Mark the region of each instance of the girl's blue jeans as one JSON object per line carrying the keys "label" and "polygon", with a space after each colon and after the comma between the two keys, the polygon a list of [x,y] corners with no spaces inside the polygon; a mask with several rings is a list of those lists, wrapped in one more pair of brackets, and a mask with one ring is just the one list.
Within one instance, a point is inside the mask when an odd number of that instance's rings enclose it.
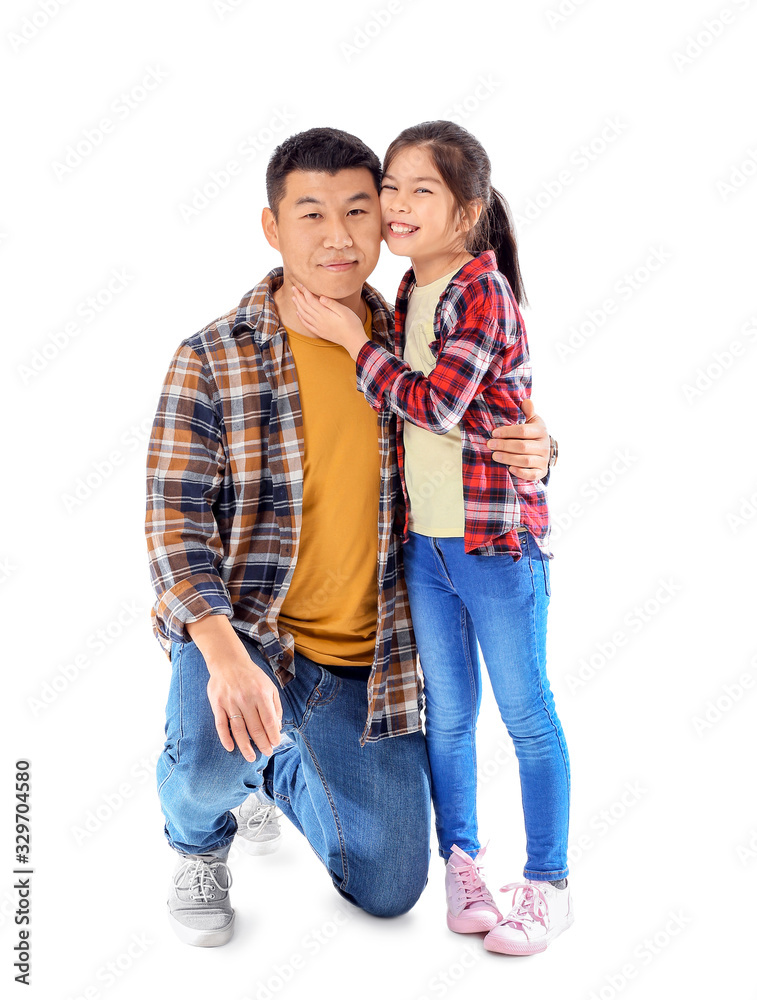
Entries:
{"label": "girl's blue jeans", "polygon": [[516,562],[510,554],[483,556],[465,554],[463,538],[431,538],[412,532],[403,552],[412,617],[425,681],[426,711],[426,738],[432,778],[432,792],[440,856],[449,858],[453,843],[475,856],[479,849],[476,803],[476,726],[481,700],[481,678],[477,644],[483,655],[500,713],[511,738],[519,764],[527,853],[524,877],[535,880],[557,880],[566,876],[570,786],[569,754],[546,673],[546,627],[550,589],[549,562],[528,532],[520,533],[522,557]]}

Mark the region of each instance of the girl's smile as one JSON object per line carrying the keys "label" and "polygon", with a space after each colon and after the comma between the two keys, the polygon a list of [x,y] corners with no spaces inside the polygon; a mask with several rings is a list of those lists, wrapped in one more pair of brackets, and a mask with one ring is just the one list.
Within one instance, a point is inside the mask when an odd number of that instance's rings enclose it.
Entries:
{"label": "girl's smile", "polygon": [[472,258],[464,249],[467,228],[455,199],[439,172],[429,151],[421,146],[411,146],[401,150],[392,159],[383,178],[380,196],[382,215],[382,235],[390,250],[398,255],[411,257],[418,284],[427,284]]}
{"label": "girl's smile", "polygon": [[390,221],[386,224],[387,228],[387,236],[392,237],[404,238],[413,235],[421,227],[409,225],[410,224],[394,221]]}

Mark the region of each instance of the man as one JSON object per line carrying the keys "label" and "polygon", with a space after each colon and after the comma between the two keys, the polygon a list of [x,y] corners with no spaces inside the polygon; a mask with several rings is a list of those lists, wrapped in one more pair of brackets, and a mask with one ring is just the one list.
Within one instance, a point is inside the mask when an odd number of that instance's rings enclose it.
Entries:
{"label": "man", "polygon": [[[227,853],[239,826],[233,813],[251,794],[263,810],[275,803],[310,842],[340,893],[371,914],[390,916],[410,910],[426,884],[429,860],[430,812],[428,763],[420,719],[422,693],[401,563],[401,488],[398,477],[393,416],[373,412],[356,388],[355,366],[344,349],[303,332],[291,300],[293,280],[340,301],[363,319],[367,336],[391,346],[393,319],[386,302],[365,282],[377,263],[380,247],[379,160],[359,139],[335,129],[313,129],[287,139],[274,153],[268,167],[263,229],[284,262],[241,299],[240,305],[179,345],[164,383],[148,449],[147,538],[156,601],[153,627],[172,663],[164,751],[156,768],[168,842],[180,855],[169,900],[171,927],[188,944],[216,947],[234,932]],[[545,474],[550,442],[541,421],[533,415],[527,424],[498,428],[495,458],[518,467],[524,479]]]}

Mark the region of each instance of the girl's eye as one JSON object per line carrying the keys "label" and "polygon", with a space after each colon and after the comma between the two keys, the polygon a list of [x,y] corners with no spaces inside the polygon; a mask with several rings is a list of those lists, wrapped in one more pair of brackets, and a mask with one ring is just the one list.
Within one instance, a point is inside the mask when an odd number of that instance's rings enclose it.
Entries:
{"label": "girl's eye", "polygon": [[397,190],[392,186],[387,184],[383,184],[380,190],[382,191],[385,190]]}
{"label": "girl's eye", "polygon": [[432,193],[428,190],[430,189],[418,188],[420,189],[416,189],[418,193]]}

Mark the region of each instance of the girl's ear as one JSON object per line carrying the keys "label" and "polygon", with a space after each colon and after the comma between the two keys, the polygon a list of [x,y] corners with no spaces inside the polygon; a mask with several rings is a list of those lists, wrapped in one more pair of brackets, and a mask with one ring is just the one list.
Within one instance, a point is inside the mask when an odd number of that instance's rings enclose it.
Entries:
{"label": "girl's ear", "polygon": [[467,213],[460,209],[460,221],[461,227],[464,232],[468,232],[474,228],[478,222],[483,209],[483,201],[476,201],[469,205]]}

